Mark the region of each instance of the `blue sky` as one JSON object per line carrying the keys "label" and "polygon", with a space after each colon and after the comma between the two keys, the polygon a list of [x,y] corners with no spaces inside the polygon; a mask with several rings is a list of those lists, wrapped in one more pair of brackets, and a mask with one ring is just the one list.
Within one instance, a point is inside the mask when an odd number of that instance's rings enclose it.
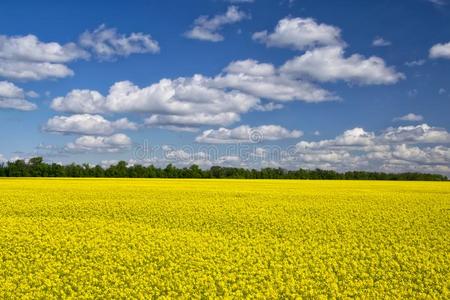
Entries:
{"label": "blue sky", "polygon": [[[62,163],[83,162],[106,165],[122,159],[132,163],[164,165],[171,162],[181,166],[196,163],[203,167],[222,165],[249,167],[322,168],[341,170],[412,171],[450,173],[450,13],[450,4],[444,0],[374,1],[266,1],[262,0],[246,1],[204,0],[185,1],[7,1],[0,2],[0,161],[43,155],[47,161]],[[145,145],[154,150],[138,155]]]}

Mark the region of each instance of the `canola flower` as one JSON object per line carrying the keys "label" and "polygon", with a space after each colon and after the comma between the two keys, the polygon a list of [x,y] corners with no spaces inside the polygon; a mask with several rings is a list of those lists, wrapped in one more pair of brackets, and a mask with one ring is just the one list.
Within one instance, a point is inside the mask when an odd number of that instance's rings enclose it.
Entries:
{"label": "canola flower", "polygon": [[279,298],[361,298],[370,299],[387,298],[450,299],[450,184],[442,182],[303,181],[261,180],[73,179],[0,179],[0,299],[61,299],[174,298],[191,299],[244,298],[274,299]]}

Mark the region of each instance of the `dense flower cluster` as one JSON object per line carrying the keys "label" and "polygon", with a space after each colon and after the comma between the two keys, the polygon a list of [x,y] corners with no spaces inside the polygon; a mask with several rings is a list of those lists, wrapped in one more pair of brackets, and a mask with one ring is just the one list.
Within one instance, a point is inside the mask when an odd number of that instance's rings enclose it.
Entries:
{"label": "dense flower cluster", "polygon": [[97,299],[166,297],[197,298],[337,298],[449,298],[450,271],[449,240],[450,185],[444,182],[296,181],[122,179],[0,179],[0,298],[44,299],[77,298]]}

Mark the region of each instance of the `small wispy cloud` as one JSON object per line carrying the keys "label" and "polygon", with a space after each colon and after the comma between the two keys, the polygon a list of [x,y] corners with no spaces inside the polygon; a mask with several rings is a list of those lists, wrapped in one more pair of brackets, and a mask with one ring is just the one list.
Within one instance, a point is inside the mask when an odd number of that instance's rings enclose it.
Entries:
{"label": "small wispy cloud", "polygon": [[446,0],[426,0],[429,2],[435,5],[440,6],[444,6],[448,4]]}
{"label": "small wispy cloud", "polygon": [[381,37],[375,37],[372,43],[373,46],[380,47],[390,46],[392,43],[389,41],[388,41]]}
{"label": "small wispy cloud", "polygon": [[196,39],[206,41],[216,42],[223,41],[224,37],[218,32],[224,25],[236,23],[250,17],[244,12],[239,10],[239,8],[235,6],[229,6],[227,10],[224,14],[212,16],[213,17],[205,16],[201,16],[195,20],[192,29],[185,33],[185,37],[192,39]]}
{"label": "small wispy cloud", "polygon": [[423,119],[424,119],[422,115],[414,114],[415,113],[410,113],[403,116],[394,118],[393,121],[403,121],[416,122],[423,121]]}
{"label": "small wispy cloud", "polygon": [[425,64],[426,62],[425,60],[421,59],[422,60],[417,60],[405,62],[405,65],[409,67],[421,66]]}

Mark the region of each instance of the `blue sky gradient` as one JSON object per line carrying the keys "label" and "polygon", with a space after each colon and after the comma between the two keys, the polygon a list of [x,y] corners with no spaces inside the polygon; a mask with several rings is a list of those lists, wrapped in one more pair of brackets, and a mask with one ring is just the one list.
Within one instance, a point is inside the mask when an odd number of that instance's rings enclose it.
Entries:
{"label": "blue sky gradient", "polygon": [[[214,0],[174,1],[0,1],[0,66],[0,105],[11,99],[6,93],[6,82],[24,91],[23,100],[34,104],[36,108],[24,110],[9,104],[0,109],[0,161],[42,155],[49,161],[64,163],[83,162],[106,165],[121,159],[134,163],[165,165],[170,162],[183,165],[194,163],[207,167],[215,164],[247,167],[326,168],[339,170],[416,171],[450,174],[450,4],[445,1],[414,0],[406,1],[298,1],[234,1]],[[145,120],[153,115],[183,116],[198,121],[198,114],[207,114],[211,106],[196,105],[195,111],[185,111],[181,106],[171,113],[145,109],[98,109],[94,113],[55,109],[54,100],[78,89],[96,91],[106,97],[111,86],[118,82],[129,81],[141,89],[158,83],[162,79],[192,78],[196,73],[208,79],[207,87],[228,95],[234,92],[259,102],[238,113],[238,120],[209,123],[168,125],[161,123],[146,124]],[[298,87],[303,81],[328,91],[339,99],[323,99],[314,103],[302,99],[280,100],[255,92],[249,92],[224,83],[213,83],[214,78],[231,74],[224,69],[233,62],[246,61],[271,65],[282,78],[288,78]],[[278,69],[289,60],[329,47],[343,50],[343,60],[357,54],[359,58],[350,68],[349,74],[373,56],[383,62],[383,75],[396,77],[390,81],[374,82],[371,74],[378,71],[370,66],[358,77],[340,72],[327,79],[325,73],[315,74],[301,65],[294,76]],[[72,43],[79,56],[60,63],[71,69],[72,75],[36,79],[12,77],[1,70],[7,64],[15,66],[21,62],[49,62],[47,54],[32,47],[21,56],[16,55],[25,44],[9,44],[12,40],[33,34],[41,44],[54,42],[61,46]],[[317,31],[321,25],[338,30],[339,46],[319,35],[314,42],[300,48],[259,40],[253,34],[263,31],[276,35],[276,27],[283,19],[293,23],[307,20]],[[137,33],[158,44],[159,52],[146,46],[123,53],[117,47],[108,57],[83,44],[79,36],[86,32],[94,35],[96,31],[116,29],[116,38],[128,38]],[[59,117],[70,118],[75,115],[96,116],[110,123],[125,117],[132,128],[119,126],[103,131],[98,127],[74,131],[61,122],[50,126],[49,120]],[[196,25],[203,26],[212,19],[224,22],[209,31],[222,37],[222,41],[194,38],[187,33]],[[135,150],[145,143],[165,149],[155,157],[136,157]],[[245,146],[253,160],[244,160],[242,154],[227,153],[229,145]],[[196,93],[188,94],[189,104],[210,100],[226,107],[226,99],[196,99]],[[302,27],[285,34],[291,42],[302,40],[304,33]],[[200,147],[213,147],[220,152],[215,158],[201,152]],[[262,135],[262,140],[257,142],[245,138],[254,130]],[[122,107],[131,107],[136,99],[118,99]],[[274,148],[288,152],[281,158],[269,154]],[[312,68],[319,70],[327,58],[322,55]],[[110,144],[108,138],[118,134],[123,135],[117,143]],[[259,107],[269,103],[277,108],[265,112]],[[241,15],[227,16],[229,9],[234,9]],[[441,44],[437,54],[432,54],[432,47]],[[269,81],[274,78],[264,75],[258,79]],[[247,75],[248,65],[239,74]],[[83,122],[81,116],[76,122]]]}

